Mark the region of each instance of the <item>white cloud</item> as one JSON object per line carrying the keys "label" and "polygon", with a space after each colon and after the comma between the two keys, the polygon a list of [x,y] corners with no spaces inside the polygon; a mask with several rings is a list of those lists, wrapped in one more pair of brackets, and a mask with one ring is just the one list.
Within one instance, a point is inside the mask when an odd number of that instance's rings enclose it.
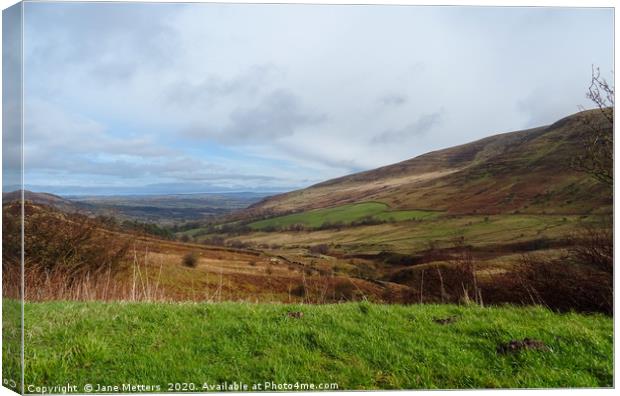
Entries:
{"label": "white cloud", "polygon": [[[338,176],[353,171],[385,165],[433,150],[477,139],[488,135],[553,122],[585,103],[584,95],[592,62],[608,72],[613,66],[613,13],[610,9],[344,6],[193,4],[28,3],[26,9],[26,106],[38,108],[29,128],[42,137],[29,154],[51,159],[65,151],[77,157],[97,157],[97,161],[108,162],[110,175],[130,161],[125,173],[143,174],[143,182],[208,177],[195,168],[214,163],[225,164],[226,175],[272,175],[295,184]],[[44,173],[47,165],[42,161],[32,170]],[[70,174],[75,163],[67,163],[65,173]],[[53,102],[57,112],[45,108]]]}

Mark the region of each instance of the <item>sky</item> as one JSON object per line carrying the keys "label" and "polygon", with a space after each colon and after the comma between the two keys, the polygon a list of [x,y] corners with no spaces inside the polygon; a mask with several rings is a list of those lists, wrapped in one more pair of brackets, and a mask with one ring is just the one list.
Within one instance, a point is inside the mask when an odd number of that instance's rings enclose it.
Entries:
{"label": "sky", "polygon": [[119,3],[24,3],[24,156],[26,188],[59,193],[164,193],[234,191],[286,191],[333,178],[405,160],[427,152],[472,141],[489,135],[549,124],[590,104],[585,96],[593,63],[610,79],[613,68],[613,13],[612,9],[284,5]]}

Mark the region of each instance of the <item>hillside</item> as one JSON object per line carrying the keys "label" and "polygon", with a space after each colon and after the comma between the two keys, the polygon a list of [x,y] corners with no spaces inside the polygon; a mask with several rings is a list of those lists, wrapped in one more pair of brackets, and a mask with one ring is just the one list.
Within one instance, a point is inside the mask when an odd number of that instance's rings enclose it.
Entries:
{"label": "hillside", "polygon": [[542,213],[575,214],[609,212],[612,203],[610,194],[586,175],[570,169],[571,159],[583,150],[580,140],[581,134],[586,133],[579,118],[583,113],[577,113],[547,126],[496,135],[470,143],[429,153],[395,164],[323,182],[304,189],[270,197],[252,206],[240,214],[241,218],[269,217],[275,215],[361,202],[377,201],[388,205],[393,210],[427,209],[444,211],[455,214],[478,213],[494,214],[519,212],[538,214]]}
{"label": "hillside", "polygon": [[[34,301],[51,299],[178,300],[296,302],[321,303],[364,298],[380,300],[385,293],[401,294],[408,288],[397,283],[372,281],[326,271],[317,264],[331,262],[328,258],[311,258],[317,267],[306,266],[310,258],[290,258],[260,250],[179,242],[108,224],[82,214],[64,212],[49,206],[26,201],[25,206],[25,237],[24,254],[29,263],[25,270],[26,284],[26,300]],[[17,296],[20,282],[21,205],[14,201],[3,204],[3,296]],[[194,258],[192,264],[186,264],[188,255]]]}
{"label": "hillside", "polygon": [[[28,190],[24,190],[24,199],[33,203],[50,206],[57,209],[70,212],[74,212],[82,210],[90,209],[90,205],[77,203],[54,194],[39,192],[33,192]],[[20,189],[12,192],[3,192],[2,197],[3,204],[16,201],[20,201],[22,192]]]}

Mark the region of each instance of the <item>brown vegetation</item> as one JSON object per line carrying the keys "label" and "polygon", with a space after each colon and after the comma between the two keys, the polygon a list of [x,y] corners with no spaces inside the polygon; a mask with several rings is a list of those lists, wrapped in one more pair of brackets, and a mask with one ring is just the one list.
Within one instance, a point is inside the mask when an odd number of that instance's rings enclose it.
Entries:
{"label": "brown vegetation", "polygon": [[[77,293],[88,284],[100,282],[104,279],[110,280],[123,270],[126,263],[125,259],[131,243],[130,239],[123,241],[113,237],[111,233],[102,231],[96,222],[85,216],[77,214],[71,215],[45,209],[40,206],[25,203],[24,208],[24,263],[25,297],[36,299],[50,295]],[[21,205],[16,203],[3,206],[3,271],[6,281],[2,284],[5,297],[19,295],[19,283],[14,281],[20,277],[21,247]]]}
{"label": "brown vegetation", "polygon": [[197,266],[199,258],[198,254],[195,252],[188,252],[183,256],[182,261],[183,265],[187,267],[194,268]]}
{"label": "brown vegetation", "polygon": [[[311,244],[266,245],[261,248],[285,249],[269,253],[247,249],[248,243],[231,243],[225,240],[220,244],[234,247],[174,242],[137,233],[120,232],[99,220],[76,214],[66,214],[44,206],[26,203],[25,276],[26,298],[30,300],[64,299],[139,300],[231,300],[301,302],[317,304],[363,300],[392,303],[523,304],[541,304],[560,311],[573,310],[612,313],[613,240],[611,228],[584,226],[569,238],[549,240],[542,236],[536,239],[497,246],[470,246],[464,238],[455,238],[451,244],[428,242],[423,249],[406,254],[383,251],[372,254],[346,255],[338,244],[318,242]],[[19,202],[4,205],[3,291],[5,296],[19,297],[21,243]],[[519,261],[488,267],[499,253],[523,252]]]}
{"label": "brown vegetation", "polygon": [[[78,214],[67,214],[46,206],[26,202],[26,228],[24,278],[26,291],[25,298],[29,300],[171,300],[205,300],[212,301],[235,300],[258,301],[304,301],[310,303],[326,303],[368,297],[379,301],[383,288],[362,279],[351,280],[345,276],[336,277],[321,267],[305,266],[282,257],[278,258],[255,251],[226,247],[206,246],[202,244],[181,243],[105,228],[110,224]],[[21,217],[20,202],[13,202],[3,206],[3,291],[5,297],[20,298]],[[198,267],[198,256],[206,265]]]}
{"label": "brown vegetation", "polygon": [[521,262],[511,270],[491,278],[490,282],[484,285],[482,292],[486,302],[525,304],[540,304],[558,311],[571,311],[613,313],[613,241],[610,229],[596,229],[585,228],[574,239],[574,245],[559,257],[550,257],[544,254],[526,254],[522,256]]}

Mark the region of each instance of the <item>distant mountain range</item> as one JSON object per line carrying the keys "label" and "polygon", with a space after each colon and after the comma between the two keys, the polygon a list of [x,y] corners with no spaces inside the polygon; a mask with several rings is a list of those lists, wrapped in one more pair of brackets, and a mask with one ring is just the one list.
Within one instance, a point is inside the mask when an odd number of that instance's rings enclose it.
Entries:
{"label": "distant mountain range", "polygon": [[[269,194],[265,193],[244,192],[234,193],[169,194],[161,195],[154,194],[144,195],[69,196],[63,197],[48,193],[33,192],[26,190],[23,195],[25,200],[36,204],[49,206],[65,212],[79,212],[92,215],[112,215],[124,219],[166,223],[195,220],[202,220],[219,215],[227,214],[235,210],[242,209],[264,198]],[[18,201],[21,199],[21,190],[3,193],[3,203]]]}
{"label": "distant mountain range", "polygon": [[[285,192],[295,188],[271,187],[267,185],[259,188],[253,188],[245,186],[234,187],[236,188],[196,183],[159,183],[147,185],[126,187],[110,186],[42,185],[32,185],[26,184],[25,189],[34,192],[42,192],[64,196],[94,196],[139,195],[167,195],[184,194],[257,193],[261,194],[268,193],[272,194]],[[9,192],[21,189],[21,185],[6,185],[2,187],[4,192]]]}

